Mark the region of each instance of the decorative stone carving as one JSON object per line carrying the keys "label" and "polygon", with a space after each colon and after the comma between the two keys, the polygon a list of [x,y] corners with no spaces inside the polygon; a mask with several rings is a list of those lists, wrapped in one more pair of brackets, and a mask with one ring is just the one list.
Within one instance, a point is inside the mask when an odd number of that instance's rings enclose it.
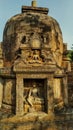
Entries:
{"label": "decorative stone carving", "polygon": [[22,64],[23,61],[24,66],[28,64],[28,65],[31,64],[42,64],[43,62],[42,58],[40,54],[40,51],[38,50],[30,50],[32,51],[24,50],[25,51],[21,50],[21,54],[18,54],[18,58],[16,59],[14,64],[17,65],[18,64]]}
{"label": "decorative stone carving", "polygon": [[[44,98],[41,92],[40,88],[40,86],[42,90],[42,85],[44,85],[39,83],[37,86],[37,82],[33,81],[32,83],[32,87],[31,84],[27,84],[29,85],[26,87],[24,86],[23,100],[24,102],[24,108],[27,106],[28,106],[28,110],[24,109],[25,112],[26,111],[32,111],[30,110],[34,111],[37,111],[38,107],[42,106],[40,107],[43,107],[44,103]],[[38,106],[37,108],[36,105]]]}
{"label": "decorative stone carving", "polygon": [[55,61],[52,53],[51,50],[46,49],[42,49],[41,54],[43,58],[44,63],[48,65],[49,64],[55,64]]}
{"label": "decorative stone carving", "polygon": [[32,64],[36,63],[37,64],[42,64],[42,62],[43,62],[41,57],[40,52],[39,50],[32,50],[28,60],[28,63]]}
{"label": "decorative stone carving", "polygon": [[37,34],[39,33],[34,33],[31,37],[30,41],[30,45],[32,49],[41,49],[41,39],[39,35]]}

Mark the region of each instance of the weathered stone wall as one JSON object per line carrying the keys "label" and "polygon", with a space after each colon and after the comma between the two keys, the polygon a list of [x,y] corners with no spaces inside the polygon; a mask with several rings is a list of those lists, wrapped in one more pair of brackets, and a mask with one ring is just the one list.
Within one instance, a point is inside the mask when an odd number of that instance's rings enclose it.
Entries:
{"label": "weathered stone wall", "polygon": [[73,61],[71,64],[71,71],[68,76],[68,95],[69,105],[73,107]]}
{"label": "weathered stone wall", "polygon": [[[3,80],[0,76],[0,109],[2,105],[3,92]],[[2,41],[0,44],[0,68],[3,68],[3,61],[2,52],[3,54],[2,49]]]}
{"label": "weathered stone wall", "polygon": [[[16,98],[16,94],[15,81],[14,79],[4,79],[3,92],[3,104],[4,104],[8,106],[8,105],[13,106],[15,106],[16,100],[15,102]],[[5,105],[3,105],[3,106],[4,106]]]}
{"label": "weathered stone wall", "polygon": [[2,41],[0,44],[0,68],[4,67],[3,66],[3,54],[2,45]]}
{"label": "weathered stone wall", "polygon": [[4,82],[2,78],[0,78],[0,109],[2,107],[2,103],[3,95],[3,82]]}
{"label": "weathered stone wall", "polygon": [[[62,33],[59,25],[57,21],[51,17],[47,15],[46,9],[45,8],[41,9],[41,8],[24,7],[22,11],[22,14],[19,14],[13,17],[6,23],[3,36],[3,43],[2,45],[3,53],[4,67],[8,67],[11,68],[14,73],[16,78],[15,80],[13,79],[7,78],[4,79],[3,96],[3,105],[9,105],[11,106],[16,104],[16,114],[21,116],[24,112],[23,107],[24,107],[23,100],[23,91],[24,85],[23,80],[28,78],[32,80],[33,78],[36,79],[46,79],[45,94],[45,100],[46,110],[44,110],[48,113],[53,112],[54,106],[54,99],[58,99],[67,103],[67,91],[66,86],[67,84],[66,77],[64,69],[68,69],[62,66],[65,59],[64,58],[64,46],[62,37]],[[16,101],[15,98],[15,93],[16,95]],[[66,63],[65,66],[66,67]]]}

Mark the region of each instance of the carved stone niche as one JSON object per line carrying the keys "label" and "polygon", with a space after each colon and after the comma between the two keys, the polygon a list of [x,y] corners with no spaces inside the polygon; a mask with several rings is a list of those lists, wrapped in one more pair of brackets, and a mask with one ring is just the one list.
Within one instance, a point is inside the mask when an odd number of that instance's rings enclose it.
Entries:
{"label": "carved stone niche", "polygon": [[[22,70],[15,70],[16,72],[16,80],[17,78],[16,83],[16,115],[24,115],[24,113],[33,112],[44,112],[48,114],[50,113],[48,112],[53,112],[53,86],[52,88],[53,82],[53,76],[51,73],[49,78],[46,72],[46,70],[43,70],[44,74],[40,71],[43,71],[39,69],[39,71],[37,72],[37,69],[36,71],[30,72],[32,70],[26,71],[28,70],[22,72]],[[39,74],[38,72],[41,72]]]}
{"label": "carved stone niche", "polygon": [[45,111],[45,104],[44,89],[45,89],[44,86],[44,80],[40,79],[24,79],[23,82],[23,86],[24,84],[23,89],[23,105],[24,103],[23,107],[25,114],[26,112],[39,111]]}

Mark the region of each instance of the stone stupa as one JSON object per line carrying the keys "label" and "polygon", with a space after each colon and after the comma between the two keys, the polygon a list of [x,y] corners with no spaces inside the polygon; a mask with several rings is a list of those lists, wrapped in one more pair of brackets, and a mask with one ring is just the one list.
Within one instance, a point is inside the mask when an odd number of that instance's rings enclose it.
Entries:
{"label": "stone stupa", "polygon": [[25,113],[34,112],[39,112],[40,111],[49,114],[50,112],[54,113],[54,109],[58,107],[58,108],[68,104],[68,90],[67,86],[68,86],[67,76],[69,71],[70,71],[69,62],[68,58],[66,56],[67,49],[67,45],[63,42],[62,33],[59,24],[55,19],[48,15],[48,11],[50,11],[46,8],[38,7],[36,5],[36,1],[32,1],[32,6],[22,6],[22,10],[21,14],[16,15],[9,19],[5,26],[3,36],[3,40],[1,46],[1,50],[2,52],[0,58],[1,65],[0,68],[0,107],[3,108],[7,109],[20,116],[24,114]]}

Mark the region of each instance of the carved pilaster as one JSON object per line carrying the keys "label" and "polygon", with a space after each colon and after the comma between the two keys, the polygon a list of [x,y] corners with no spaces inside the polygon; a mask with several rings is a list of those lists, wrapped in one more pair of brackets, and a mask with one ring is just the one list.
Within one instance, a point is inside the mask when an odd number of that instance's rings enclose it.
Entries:
{"label": "carved pilaster", "polygon": [[16,115],[23,115],[23,79],[17,76],[16,79]]}
{"label": "carved pilaster", "polygon": [[67,106],[68,103],[68,85],[67,80],[67,76],[63,78],[64,91],[64,101]]}
{"label": "carved pilaster", "polygon": [[53,84],[54,97],[54,99],[61,99],[62,98],[61,95],[62,97],[61,90],[61,79],[59,78],[55,78]]}
{"label": "carved pilaster", "polygon": [[52,80],[47,79],[47,113],[50,114],[48,113],[53,112],[53,91],[52,84]]}
{"label": "carved pilaster", "polygon": [[0,78],[0,107],[1,109],[2,103],[3,91],[3,80],[4,79]]}

